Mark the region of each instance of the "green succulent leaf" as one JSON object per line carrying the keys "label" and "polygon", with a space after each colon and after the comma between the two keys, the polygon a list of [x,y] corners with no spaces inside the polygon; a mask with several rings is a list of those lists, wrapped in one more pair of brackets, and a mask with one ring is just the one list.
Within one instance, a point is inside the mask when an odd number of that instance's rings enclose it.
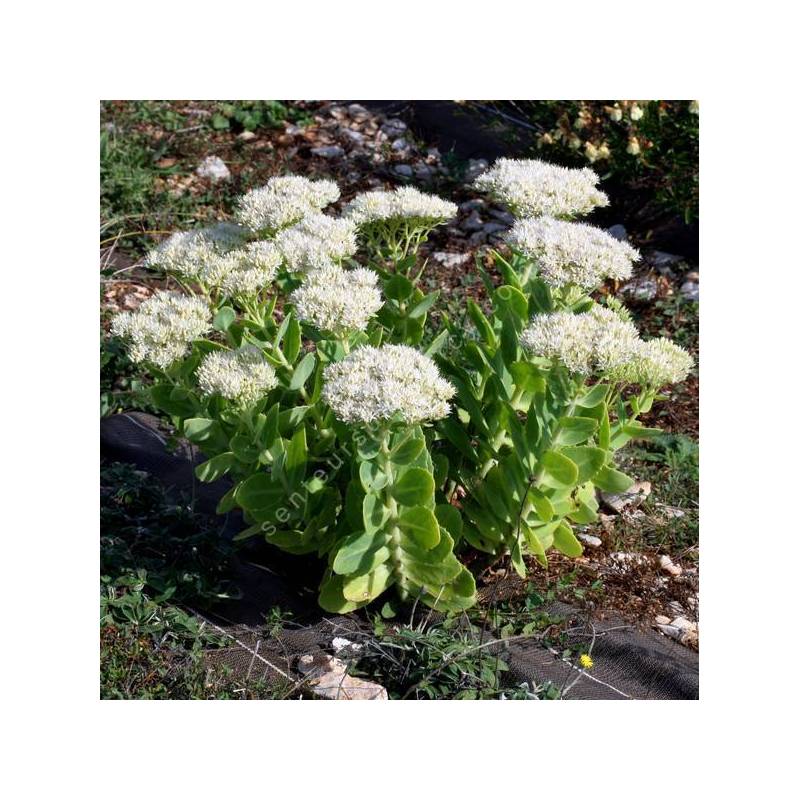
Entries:
{"label": "green succulent leaf", "polygon": [[557,482],[565,486],[574,486],[578,481],[579,470],[577,465],[567,456],[557,451],[549,450],[543,454],[541,461],[541,465],[546,473]]}
{"label": "green succulent leaf", "polygon": [[597,472],[606,463],[606,451],[596,447],[586,446],[568,446],[561,449],[561,454],[565,456],[578,466],[578,472],[577,483],[584,483],[592,479]]}
{"label": "green succulent leaf", "polygon": [[389,558],[390,551],[385,546],[388,540],[387,534],[380,532],[368,532],[358,531],[345,538],[337,550],[332,566],[334,572],[341,575],[349,575],[355,573],[369,572]]}
{"label": "green succulent leaf", "polygon": [[621,472],[606,465],[596,473],[592,480],[595,485],[603,491],[611,493],[623,493],[633,485],[634,481],[633,479]]}
{"label": "green succulent leaf", "polygon": [[398,517],[397,524],[401,531],[408,536],[415,543],[428,551],[440,542],[440,528],[436,517],[430,509],[422,506],[417,506],[406,510]]}
{"label": "green succulent leaf", "polygon": [[580,542],[575,536],[569,524],[563,520],[554,531],[553,545],[566,556],[574,558],[583,554],[583,548]]}
{"label": "green succulent leaf", "polygon": [[591,408],[595,407],[604,401],[609,387],[605,384],[596,384],[579,397],[576,404],[583,407]]}
{"label": "green succulent leaf", "polygon": [[558,444],[569,445],[577,445],[587,441],[595,432],[599,425],[598,420],[588,417],[571,416],[562,418],[559,422],[560,428],[558,436],[556,440]]}
{"label": "green succulent leaf", "polygon": [[213,457],[206,461],[198,465],[195,469],[195,474],[200,481],[205,482],[213,482],[224,476],[236,463],[236,456],[231,452],[226,452]]}
{"label": "green succulent leaf", "polygon": [[435,487],[433,476],[427,470],[412,466],[392,487],[392,495],[400,504],[406,506],[427,505],[432,501]]}
{"label": "green succulent leaf", "polygon": [[229,306],[222,306],[217,312],[214,317],[212,325],[214,329],[223,333],[227,331],[236,318],[236,310]]}
{"label": "green succulent leaf", "polygon": [[415,461],[425,448],[425,444],[424,439],[410,438],[401,443],[391,450],[389,457],[391,462],[397,465],[408,465]]}

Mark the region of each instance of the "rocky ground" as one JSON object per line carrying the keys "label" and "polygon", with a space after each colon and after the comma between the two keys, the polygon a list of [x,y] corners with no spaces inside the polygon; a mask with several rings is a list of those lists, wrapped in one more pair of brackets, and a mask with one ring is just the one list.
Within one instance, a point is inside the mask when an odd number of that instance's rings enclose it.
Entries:
{"label": "rocky ground", "polygon": [[[164,233],[230,215],[234,197],[281,171],[334,178],[341,187],[343,204],[358,192],[408,183],[458,202],[458,218],[434,232],[421,253],[428,260],[425,278],[431,287],[444,288],[445,310],[462,308],[466,295],[481,300],[482,286],[472,267],[475,255],[491,247],[502,247],[502,236],[514,221],[508,211],[472,191],[469,183],[489,165],[483,158],[464,160],[416,138],[405,121],[350,102],[294,103],[290,117],[251,129],[220,113],[219,104],[204,102],[106,103],[101,113],[101,130],[110,143],[108,162],[104,162],[104,189],[111,175],[116,176],[110,200],[103,207],[101,254],[103,318],[119,310],[134,308],[158,286],[158,280],[137,266],[144,251]],[[533,580],[567,586],[571,603],[578,600],[600,616],[610,609],[649,625],[687,646],[698,647],[698,378],[696,373],[653,411],[646,423],[661,426],[669,435],[655,447],[632,448],[626,470],[642,478],[630,495],[603,498],[604,510],[600,523],[581,532],[585,555],[576,561],[554,557],[547,576],[535,570]],[[633,278],[623,285],[606,287],[624,298],[647,335],[669,335],[698,356],[699,268],[679,256],[649,248],[642,232],[627,232],[621,219],[609,232],[640,247],[643,257]],[[488,598],[499,581],[505,594],[520,589],[518,578],[501,567],[483,575],[483,595]],[[105,375],[111,393],[129,378]],[[126,407],[124,400],[109,407],[114,411]],[[110,358],[110,370],[120,363]]]}

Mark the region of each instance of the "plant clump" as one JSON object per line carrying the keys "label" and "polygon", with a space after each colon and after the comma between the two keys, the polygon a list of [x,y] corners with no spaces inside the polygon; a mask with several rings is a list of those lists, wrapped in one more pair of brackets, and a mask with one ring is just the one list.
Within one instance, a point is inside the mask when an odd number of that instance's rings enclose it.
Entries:
{"label": "plant clump", "polygon": [[460,325],[444,315],[432,336],[425,333],[440,291],[424,292],[416,255],[429,233],[457,213],[455,204],[409,187],[357,195],[338,218],[321,212],[340,195],[335,183],[281,176],[240,199],[235,227],[227,223],[168,239],[148,257],[147,264],[177,278],[185,293],[164,292],[114,320],[111,331],[129,344],[132,359],[151,374],[150,399],[207,458],[195,471],[201,481],[229,478],[233,484],[218,506],[220,514],[239,507],[248,526],[237,538],[259,537],[292,554],[316,554],[325,564],[318,597],[323,609],[345,613],[393,592],[399,602],[421,602],[437,610],[458,612],[477,601],[470,551],[505,559],[524,577],[533,559],[546,566],[549,549],[576,558],[583,548],[572,527],[597,521],[597,490],[620,494],[634,482],[618,468],[616,454],[628,441],[652,439],[660,432],[641,423],[664,385],[682,380],[694,366],[690,354],[668,340],[643,340],[622,303],[608,295],[601,304],[590,295],[604,280],[627,277],[638,252],[572,217],[608,202],[593,172],[504,159],[478,180],[477,185],[508,205],[518,219],[508,239],[512,254],[491,251],[500,286],[477,257],[475,271],[487,290],[485,307],[468,300]]}

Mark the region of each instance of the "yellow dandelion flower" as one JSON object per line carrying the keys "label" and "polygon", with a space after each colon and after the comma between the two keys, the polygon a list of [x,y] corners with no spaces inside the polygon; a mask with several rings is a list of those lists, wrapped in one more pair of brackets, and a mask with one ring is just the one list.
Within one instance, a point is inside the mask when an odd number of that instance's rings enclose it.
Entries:
{"label": "yellow dandelion flower", "polygon": [[587,669],[591,669],[594,664],[593,659],[587,654],[582,654],[579,659],[580,664],[582,668]]}

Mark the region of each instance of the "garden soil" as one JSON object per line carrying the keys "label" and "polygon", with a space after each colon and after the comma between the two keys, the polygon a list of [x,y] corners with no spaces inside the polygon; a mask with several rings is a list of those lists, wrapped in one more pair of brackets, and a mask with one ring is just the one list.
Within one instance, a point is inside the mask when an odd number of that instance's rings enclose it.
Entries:
{"label": "garden soil", "polygon": [[[214,608],[213,613],[195,610],[196,615],[230,644],[207,652],[207,661],[228,666],[237,676],[289,687],[300,687],[304,680],[295,667],[302,654],[333,653],[333,638],[346,639],[356,644],[375,636],[364,614],[334,615],[324,613],[316,604],[316,587],[322,572],[319,560],[290,556],[259,542],[247,540],[234,566],[241,597]],[[595,667],[589,672],[578,670],[538,638],[514,639],[485,647],[487,655],[498,654],[510,667],[503,680],[510,686],[553,684],[566,699],[697,699],[699,695],[699,654],[659,634],[636,625],[610,612],[600,621],[589,617],[584,610],[556,601],[542,610],[562,620],[567,646],[590,645]],[[156,417],[134,411],[101,419],[101,459],[129,463],[150,474],[178,498],[190,497],[197,512],[212,515],[219,499],[231,486],[224,480],[208,485],[194,480],[193,469],[203,458],[186,442],[173,442]],[[220,536],[231,537],[245,526],[238,512],[220,518]],[[291,622],[268,622],[271,608],[291,613]],[[488,634],[481,634],[484,642],[492,640]]]}

